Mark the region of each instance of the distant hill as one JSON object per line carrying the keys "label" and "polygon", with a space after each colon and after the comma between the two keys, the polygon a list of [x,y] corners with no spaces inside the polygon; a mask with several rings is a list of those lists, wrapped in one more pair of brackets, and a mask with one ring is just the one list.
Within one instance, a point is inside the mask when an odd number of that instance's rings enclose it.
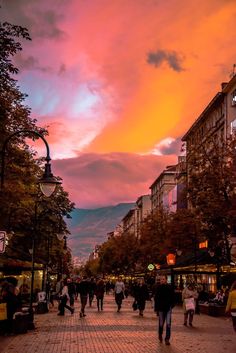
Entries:
{"label": "distant hill", "polygon": [[135,203],[122,203],[115,206],[110,206],[101,208],[93,209],[76,209],[71,213],[72,218],[67,221],[68,226],[71,233],[69,240],[69,245],[72,250],[73,255],[86,260],[97,244],[101,244],[107,240],[107,233],[113,231],[130,209],[134,208]]}

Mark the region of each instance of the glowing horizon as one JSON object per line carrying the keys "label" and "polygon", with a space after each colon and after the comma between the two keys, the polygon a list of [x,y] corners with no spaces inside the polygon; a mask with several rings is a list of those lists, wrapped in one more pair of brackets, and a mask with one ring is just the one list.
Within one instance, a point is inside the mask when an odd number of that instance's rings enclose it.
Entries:
{"label": "glowing horizon", "polygon": [[[86,2],[82,0],[55,0],[36,2],[32,0],[19,1],[15,0],[1,1],[0,15],[2,20],[27,27],[32,38],[31,42],[23,43],[23,51],[14,59],[20,70],[18,77],[21,90],[29,95],[25,102],[32,110],[32,117],[38,118],[38,125],[47,126],[49,131],[48,139],[57,174],[61,175],[73,201],[84,206],[104,205],[112,201],[124,200],[125,194],[119,192],[124,188],[127,194],[127,200],[136,200],[139,195],[147,193],[151,178],[155,178],[167,164],[176,163],[180,147],[180,140],[220,88],[221,82],[228,81],[235,61],[234,34],[236,9],[234,0],[223,1],[217,0],[184,1],[172,0],[165,2],[150,0],[95,0]],[[141,155],[144,167],[137,183],[135,164]],[[116,173],[115,164],[124,171],[118,180]],[[112,182],[115,187],[111,196],[107,194],[106,184],[112,189]],[[80,195],[77,191],[77,179],[85,181],[80,185]],[[87,192],[87,186],[94,191],[94,200]]]}

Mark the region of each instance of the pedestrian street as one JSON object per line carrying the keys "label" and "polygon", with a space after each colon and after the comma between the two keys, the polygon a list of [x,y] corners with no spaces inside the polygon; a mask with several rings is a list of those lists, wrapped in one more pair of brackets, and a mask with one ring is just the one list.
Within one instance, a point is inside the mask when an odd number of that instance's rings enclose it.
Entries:
{"label": "pedestrian street", "polygon": [[153,310],[151,302],[147,302],[146,309],[144,313],[144,317],[140,317],[137,312],[132,311],[132,306],[133,298],[129,297],[123,301],[121,312],[117,314],[117,309],[114,300],[114,295],[105,295],[104,302],[104,311],[97,312],[95,300],[92,307],[86,307],[86,317],[82,318],[79,317],[79,309],[80,303],[76,300],[75,307],[75,312],[72,316],[66,309],[65,317],[57,316],[57,307],[51,308],[49,313],[35,316],[36,329],[25,334],[17,335],[6,338],[0,346],[0,353],[122,353],[154,353],[161,352],[184,353],[212,353],[235,353],[236,345],[236,335],[233,330],[230,317],[212,317],[203,314],[194,316],[193,327],[185,327],[183,324],[183,311],[181,306],[174,307],[172,318],[172,328],[171,345],[167,346],[163,343],[159,343],[157,333],[157,327],[158,319]]}

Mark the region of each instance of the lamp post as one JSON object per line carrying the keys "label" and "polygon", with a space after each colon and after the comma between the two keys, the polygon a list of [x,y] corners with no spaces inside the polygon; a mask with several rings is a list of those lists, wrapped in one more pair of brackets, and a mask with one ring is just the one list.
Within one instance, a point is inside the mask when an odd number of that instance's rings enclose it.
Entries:
{"label": "lamp post", "polygon": [[[63,249],[65,253],[67,249],[67,236],[64,234],[60,232],[57,235],[58,240],[60,241],[64,240]],[[65,258],[61,259],[61,267],[60,265],[61,279],[63,276],[64,267],[63,263],[64,259]]]}
{"label": "lamp post", "polygon": [[174,253],[169,253],[166,257],[167,263],[170,267],[171,271],[171,285],[174,289],[174,270],[173,268],[176,262],[176,254]]}
{"label": "lamp post", "polygon": [[50,197],[55,190],[56,186],[62,183],[52,174],[51,170],[51,166],[50,162],[51,160],[50,155],[49,146],[45,138],[39,133],[35,131],[27,130],[19,130],[12,134],[4,141],[1,153],[2,158],[1,159],[1,191],[2,191],[4,187],[4,183],[5,161],[5,154],[7,145],[10,140],[14,137],[22,134],[27,136],[28,135],[34,135],[42,139],[45,144],[46,148],[46,155],[45,160],[46,160],[44,173],[41,179],[38,181],[42,192],[46,197]]}
{"label": "lamp post", "polygon": [[[18,135],[24,135],[27,137],[32,135],[38,137],[42,139],[46,147],[45,167],[43,175],[38,182],[42,193],[47,197],[51,196],[55,190],[57,185],[62,183],[55,177],[54,177],[51,171],[51,166],[50,162],[51,160],[50,155],[49,146],[45,138],[39,133],[35,131],[27,130],[19,130],[10,135],[4,142],[2,147],[1,156],[1,171],[0,175],[1,177],[0,190],[3,191],[4,187],[5,158],[6,148],[9,141],[14,137]],[[32,238],[32,264],[31,279],[30,302],[30,309],[29,307],[31,317],[31,321],[30,328],[34,329],[33,316],[33,294],[34,282],[35,260],[35,237],[37,230],[37,202],[36,200],[34,211],[34,222]]]}

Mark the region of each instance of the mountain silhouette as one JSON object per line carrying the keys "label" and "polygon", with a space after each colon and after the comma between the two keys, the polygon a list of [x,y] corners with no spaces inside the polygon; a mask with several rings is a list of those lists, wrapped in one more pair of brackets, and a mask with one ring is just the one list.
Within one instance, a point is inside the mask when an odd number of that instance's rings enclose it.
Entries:
{"label": "mountain silhouette", "polygon": [[95,246],[101,244],[107,240],[107,233],[115,230],[115,227],[120,223],[122,219],[127,213],[131,209],[135,207],[135,203],[121,203],[114,206],[110,206],[94,209],[82,209],[76,208],[71,214],[71,219],[67,220],[68,227],[71,233],[68,240],[68,244],[72,251],[73,256],[77,257],[81,260],[87,260],[90,253],[94,250]]}

